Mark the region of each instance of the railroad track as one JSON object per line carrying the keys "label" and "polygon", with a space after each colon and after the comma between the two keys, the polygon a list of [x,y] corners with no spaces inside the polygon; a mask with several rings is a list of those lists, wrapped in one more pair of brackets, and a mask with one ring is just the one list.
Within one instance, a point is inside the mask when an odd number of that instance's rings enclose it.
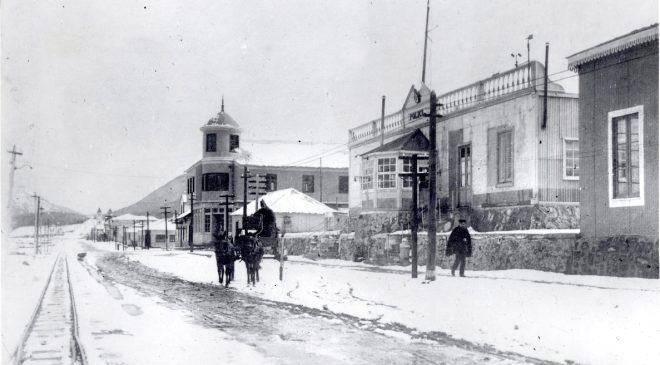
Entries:
{"label": "railroad track", "polygon": [[13,357],[15,364],[87,364],[85,353],[80,341],[78,331],[78,324],[75,303],[66,256],[60,254],[56,259],[38,304],[26,329],[21,343],[16,350]]}

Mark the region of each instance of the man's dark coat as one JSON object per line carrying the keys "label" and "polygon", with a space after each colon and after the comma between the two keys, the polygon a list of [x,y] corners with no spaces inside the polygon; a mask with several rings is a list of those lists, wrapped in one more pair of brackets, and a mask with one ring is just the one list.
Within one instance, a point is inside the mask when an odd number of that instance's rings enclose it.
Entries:
{"label": "man's dark coat", "polygon": [[456,226],[453,230],[448,239],[445,253],[447,257],[453,254],[461,254],[467,257],[470,257],[472,253],[471,237],[468,229],[461,226]]}
{"label": "man's dark coat", "polygon": [[260,237],[271,237],[277,234],[276,219],[274,212],[270,208],[266,206],[261,208],[254,213],[254,217],[261,217],[263,226],[262,230],[259,234]]}

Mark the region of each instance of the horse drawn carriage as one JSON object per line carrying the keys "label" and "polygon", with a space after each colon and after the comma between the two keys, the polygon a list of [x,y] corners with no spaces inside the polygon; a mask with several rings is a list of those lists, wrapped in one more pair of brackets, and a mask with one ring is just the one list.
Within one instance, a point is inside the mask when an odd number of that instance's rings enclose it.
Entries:
{"label": "horse drawn carriage", "polygon": [[254,286],[259,279],[260,263],[264,254],[272,254],[276,260],[280,258],[279,247],[279,241],[277,235],[277,230],[274,220],[274,215],[270,217],[258,211],[255,215],[243,217],[243,225],[241,230],[237,230],[237,234],[235,238],[229,236],[225,233],[221,233],[217,227],[213,235],[218,270],[219,280],[221,284],[225,281],[227,287],[232,279],[233,281],[234,261],[239,260],[245,262],[247,274],[248,286],[251,282]]}

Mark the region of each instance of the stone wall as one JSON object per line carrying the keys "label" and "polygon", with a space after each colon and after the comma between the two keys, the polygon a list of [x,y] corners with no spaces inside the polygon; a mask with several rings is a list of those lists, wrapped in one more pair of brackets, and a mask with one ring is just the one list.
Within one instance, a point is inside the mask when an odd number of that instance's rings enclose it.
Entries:
{"label": "stone wall", "polygon": [[[463,208],[453,211],[438,214],[437,232],[447,232],[452,229],[454,220],[458,217],[464,217],[468,219],[469,223],[476,231],[483,232],[540,229],[579,229],[579,206],[573,205],[529,205],[527,206],[478,208]],[[366,213],[350,216],[348,222],[343,228],[343,232],[355,232],[355,239],[363,244],[370,245],[375,235],[395,232],[408,229],[411,218],[411,213],[407,211],[391,211]],[[420,213],[420,230],[425,229],[426,219],[425,213]]]}
{"label": "stone wall", "polygon": [[579,228],[579,206],[575,205],[535,205],[531,206],[480,208],[474,208],[470,213],[471,226],[476,230],[482,232],[536,229],[575,229]]}
{"label": "stone wall", "polygon": [[[616,237],[603,239],[587,239],[571,233],[547,234],[499,234],[491,232],[472,234],[473,256],[467,260],[466,270],[488,270],[527,269],[572,274],[652,278],[659,278],[658,259],[658,239],[639,236]],[[375,234],[367,240],[357,238],[356,234],[347,234],[336,231],[314,235],[285,237],[285,244],[290,255],[302,255],[309,258],[336,258],[353,261],[362,261],[377,265],[409,265],[409,257],[402,257],[401,247],[402,239],[410,243],[409,233],[397,232],[390,234]],[[443,268],[450,268],[454,257],[445,257],[447,233],[442,233],[437,235],[436,265]],[[418,235],[418,263],[425,266],[428,244],[427,235],[423,232]]]}
{"label": "stone wall", "polygon": [[566,274],[610,275],[628,277],[658,278],[659,274],[658,250],[659,246],[658,237],[653,238],[644,236],[617,236],[602,239],[584,238],[575,241],[571,248],[571,253],[567,263]]}

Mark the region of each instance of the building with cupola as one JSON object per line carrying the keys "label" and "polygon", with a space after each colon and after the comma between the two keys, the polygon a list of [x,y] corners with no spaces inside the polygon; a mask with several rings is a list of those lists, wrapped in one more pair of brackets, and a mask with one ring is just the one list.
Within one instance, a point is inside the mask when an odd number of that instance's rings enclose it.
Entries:
{"label": "building with cupola", "polygon": [[[202,158],[186,170],[187,186],[182,195],[180,211],[185,212],[177,217],[180,242],[183,246],[188,246],[191,241],[196,245],[206,245],[210,243],[212,230],[217,226],[234,234],[235,227],[228,227],[228,214],[242,207],[246,196],[248,202],[263,194],[277,190],[293,188],[333,208],[341,209],[348,206],[348,167],[283,165],[277,163],[282,154],[289,154],[294,159],[304,157],[299,149],[274,146],[262,146],[252,143],[245,143],[241,140],[242,128],[232,116],[225,111],[225,104],[223,99],[220,112],[208,120],[200,129],[202,138],[201,142]],[[247,185],[242,178],[246,167],[251,177]],[[246,185],[248,192],[244,195]],[[347,160],[344,166],[348,166]]]}

